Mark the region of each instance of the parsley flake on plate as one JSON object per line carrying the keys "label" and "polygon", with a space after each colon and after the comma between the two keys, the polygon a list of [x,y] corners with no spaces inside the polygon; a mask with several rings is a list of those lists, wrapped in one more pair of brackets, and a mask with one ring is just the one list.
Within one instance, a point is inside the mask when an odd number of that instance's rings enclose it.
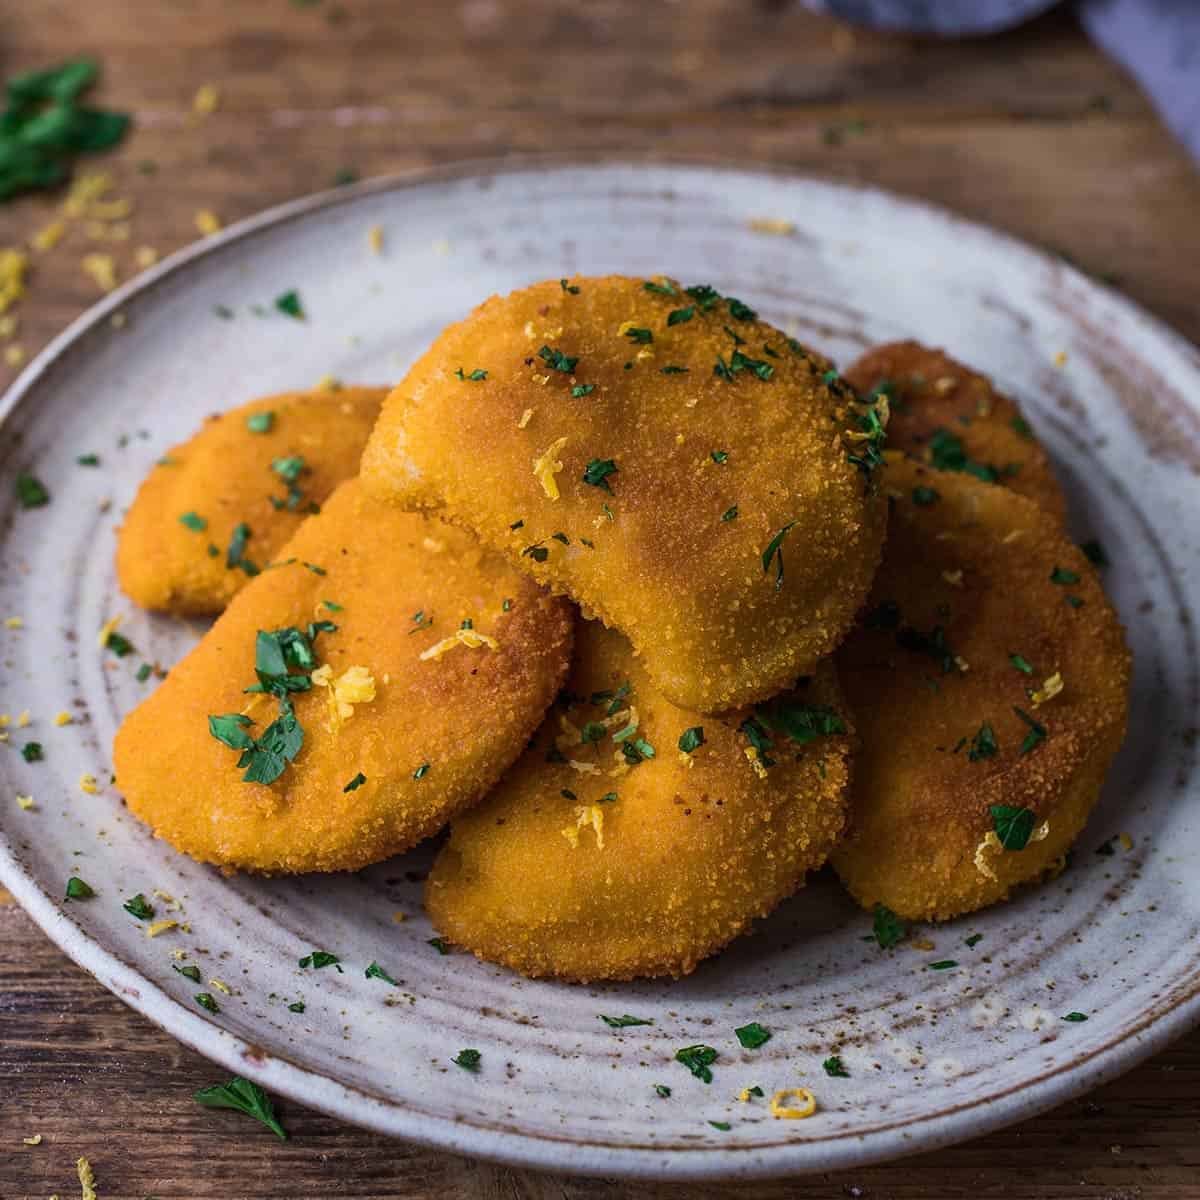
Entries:
{"label": "parsley flake on plate", "polygon": [[697,1044],[678,1050],[675,1055],[675,1059],[688,1069],[694,1076],[709,1084],[712,1082],[713,1076],[710,1068],[712,1063],[716,1061],[718,1053],[714,1048],[701,1044]]}
{"label": "parsley flake on plate", "polygon": [[826,1074],[831,1077],[849,1078],[849,1074],[839,1056],[833,1055],[823,1061],[822,1066]]}
{"label": "parsley flake on plate", "polygon": [[655,1024],[653,1020],[640,1018],[627,1014],[618,1017],[614,1017],[603,1014],[598,1014],[598,1018],[608,1026],[612,1028],[621,1028],[637,1026],[647,1026]]}
{"label": "parsley flake on plate", "polygon": [[941,960],[927,964],[929,970],[944,970],[956,968],[960,964],[955,960]]}
{"label": "parsley flake on plate", "polygon": [[213,1108],[229,1108],[250,1116],[262,1123],[282,1140],[287,1140],[287,1134],[277,1119],[272,1100],[263,1089],[256,1084],[240,1077],[234,1077],[224,1084],[210,1086],[196,1091],[192,1097],[203,1106]]}
{"label": "parsley flake on plate", "polygon": [[44,760],[43,746],[38,742],[33,741],[25,743],[22,747],[21,752],[22,757],[26,763],[30,763],[39,762]]}
{"label": "parsley flake on plate", "polygon": [[210,993],[203,992],[195,994],[194,998],[198,1005],[203,1008],[212,1013],[217,1014],[221,1011],[218,1003]]}
{"label": "parsley flake on plate", "polygon": [[49,503],[50,497],[49,493],[43,484],[32,474],[23,473],[16,476],[15,487],[15,494],[22,507],[26,510],[43,506]]}
{"label": "parsley flake on plate", "polygon": [[172,964],[174,970],[192,982],[197,984],[201,982],[201,974],[199,969],[196,965],[189,964],[181,966],[177,964]]}
{"label": "parsley flake on plate", "polygon": [[148,920],[153,918],[155,914],[155,908],[147,900],[143,893],[138,893],[122,905],[123,909],[138,920]]}
{"label": "parsley flake on plate", "polygon": [[751,1022],[746,1025],[735,1029],[735,1034],[742,1047],[748,1049],[757,1049],[766,1043],[772,1036],[769,1030],[757,1022]]}
{"label": "parsley flake on plate", "polygon": [[669,1098],[672,1093],[670,1086],[659,1084],[654,1084],[655,1091],[658,1096],[664,1098]]}
{"label": "parsley flake on plate", "polygon": [[459,1051],[458,1055],[451,1059],[453,1063],[463,1069],[473,1073],[478,1073],[482,1057],[479,1050],[471,1048],[466,1048]]}
{"label": "parsley flake on plate", "polygon": [[93,453],[78,455],[76,461],[79,466],[95,467],[100,465],[100,460],[99,456]]}
{"label": "parsley flake on plate", "polygon": [[315,950],[297,961],[300,968],[320,969],[330,966],[334,966],[340,975],[342,970],[338,956],[324,951]]}
{"label": "parsley flake on plate", "polygon": [[715,1129],[724,1132],[730,1131],[732,1127],[729,1122],[709,1120],[707,1123]]}
{"label": "parsley flake on plate", "polygon": [[1086,1014],[1077,1011],[1073,1011],[1063,1016],[1064,1021],[1076,1023],[1086,1021],[1088,1018]]}
{"label": "parsley flake on plate", "polygon": [[93,898],[96,894],[93,888],[82,879],[76,876],[72,876],[68,879],[65,890],[65,900],[85,900]]}
{"label": "parsley flake on plate", "polygon": [[299,294],[297,290],[291,289],[278,296],[274,302],[274,307],[280,312],[294,319],[305,320],[305,314]]}
{"label": "parsley flake on plate", "polygon": [[892,948],[906,936],[907,928],[903,921],[891,910],[881,903],[877,903],[874,908],[873,923],[873,937],[881,948]]}
{"label": "parsley flake on plate", "polygon": [[379,966],[377,962],[373,961],[364,972],[365,978],[372,979],[379,979],[393,986],[400,986],[384,969]]}

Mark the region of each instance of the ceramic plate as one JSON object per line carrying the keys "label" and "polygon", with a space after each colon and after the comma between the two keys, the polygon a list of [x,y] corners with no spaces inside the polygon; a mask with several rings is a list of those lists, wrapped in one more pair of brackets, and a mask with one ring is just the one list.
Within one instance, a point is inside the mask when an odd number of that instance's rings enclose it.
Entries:
{"label": "ceramic plate", "polygon": [[[22,616],[24,629],[3,628],[3,709],[33,717],[0,751],[0,878],[55,942],[126,1002],[205,1055],[283,1095],[377,1130],[453,1150],[552,1169],[661,1178],[754,1176],[842,1168],[961,1139],[1038,1112],[1119,1072],[1190,1027],[1200,1012],[1200,840],[1190,727],[1196,721],[1200,479],[1200,361],[1197,352],[1121,298],[1050,257],[944,213],[875,191],[776,174],[684,164],[542,163],[463,167],[392,179],[298,201],[187,249],[104,300],[34,361],[6,398],[1,456],[0,617]],[[822,876],[752,934],[681,982],[592,987],[532,983],[458,953],[439,955],[419,902],[427,848],[351,877],[298,879],[224,878],[149,837],[109,782],[109,746],[120,719],[154,684],[136,678],[141,661],[176,662],[202,629],[135,611],[116,588],[113,531],[150,464],[210,413],[264,392],[309,386],[326,374],[367,384],[393,382],[439,330],[491,293],[574,272],[670,273],[740,295],[780,326],[845,362],[870,343],[907,335],[949,347],[1021,400],[1068,488],[1076,537],[1100,536],[1113,563],[1104,576],[1128,628],[1136,663],[1130,736],[1067,872],[996,910],[924,932],[935,948],[882,950],[865,938],[871,921]],[[762,1102],[736,1099],[747,1086],[812,1088],[820,1111],[805,1122],[773,1119]],[[178,898],[183,926],[152,939],[120,902],[156,888]],[[193,1003],[197,987],[171,969],[176,947],[232,989],[214,1016]],[[700,1041],[719,1050],[710,1085],[688,1074],[673,1052]],[[52,503],[26,512],[14,505],[13,476],[28,469],[47,484]],[[97,631],[117,613],[137,652],[121,659],[98,649]],[[760,1050],[742,1050],[733,1029],[756,1020],[774,1035]],[[77,873],[98,890],[91,902],[63,905],[64,882]],[[273,299],[296,288],[309,318],[302,323],[274,310]],[[338,954],[345,972],[297,967],[313,948]],[[654,1025],[612,1030],[599,1013],[644,1016]],[[449,1062],[465,1046],[483,1052],[478,1076]],[[17,750],[29,738],[45,744],[45,761],[27,765]],[[850,1077],[828,1078],[821,1061],[836,1051]],[[374,959],[399,985],[363,977]],[[385,252],[373,254],[367,230],[383,227]],[[80,790],[83,772],[100,778],[97,795]],[[929,961],[953,958],[957,969],[930,972]]]}

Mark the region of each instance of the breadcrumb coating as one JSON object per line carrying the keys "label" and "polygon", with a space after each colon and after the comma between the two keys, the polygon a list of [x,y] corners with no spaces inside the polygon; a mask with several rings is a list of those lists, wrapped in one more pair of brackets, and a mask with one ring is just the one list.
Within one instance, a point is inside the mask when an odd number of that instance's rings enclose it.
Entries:
{"label": "breadcrumb coating", "polygon": [[484,303],[464,321],[447,329],[389,397],[362,460],[364,482],[376,497],[435,512],[469,528],[519,566],[629,637],[657,688],[679,705],[702,712],[721,711],[776,694],[832,651],[848,630],[878,562],[886,515],[880,497],[851,457],[863,455],[861,413],[829,364],[764,322],[738,301],[702,288],[687,291],[672,280],[613,277],[547,281]]}
{"label": "breadcrumb coating", "polygon": [[[1082,829],[1125,733],[1131,664],[1121,625],[1104,595],[1093,566],[1063,534],[1056,518],[1012,490],[904,460],[889,464],[888,487],[894,501],[884,558],[863,620],[835,657],[863,744],[855,772],[850,835],[831,859],[843,881],[864,908],[880,903],[904,918],[945,920],[1005,899],[1012,888],[1055,867]],[[1025,808],[1029,840],[1023,849],[1005,849],[1001,840],[1006,820]],[[920,488],[935,489],[937,500],[912,498]]]}
{"label": "breadcrumb coating", "polygon": [[[569,687],[525,753],[483,804],[456,819],[426,885],[426,906],[436,928],[451,941],[527,975],[579,981],[687,974],[801,886],[807,872],[822,865],[843,828],[853,735],[831,663],[825,659],[811,680],[772,703],[757,719],[771,741],[762,758],[742,726],[755,713],[745,710],[715,718],[677,707],[660,694],[626,639],[597,622],[580,619]],[[836,713],[845,731],[820,734],[801,746],[780,730],[788,706],[821,706]]]}
{"label": "breadcrumb coating", "polygon": [[928,463],[955,461],[953,442],[946,442],[946,433],[958,439],[972,470],[984,474],[994,472],[999,482],[1034,501],[1062,522],[1066,511],[1065,499],[1046,451],[1037,440],[1016,402],[995,390],[988,377],[950,357],[944,352],[909,340],[874,347],[847,369],[844,377],[864,396],[884,386],[891,402],[887,444]]}
{"label": "breadcrumb coating", "polygon": [[[258,569],[272,561],[315,505],[320,505],[340,482],[357,474],[361,453],[388,390],[377,388],[346,387],[335,391],[323,389],[264,397],[209,419],[191,439],[167,452],[143,482],[119,532],[116,561],[121,587],[138,606],[185,615],[217,614],[253,577],[245,568],[228,565],[228,552],[237,525],[245,524],[250,532],[243,557]],[[295,484],[302,497],[291,501],[288,482],[272,469],[272,463],[297,456],[304,462]]]}
{"label": "breadcrumb coating", "polygon": [[[356,869],[409,848],[485,793],[525,746],[567,674],[572,633],[569,604],[551,597],[464,531],[372,501],[354,479],[342,485],[279,553],[292,563],[258,575],[234,600],[194,650],[171,670],[162,685],[124,720],[114,743],[116,780],[132,811],[180,851],[225,867],[273,873]],[[236,751],[209,734],[209,715],[245,712],[256,722],[247,731],[257,738],[278,713],[276,697],[244,694],[255,679],[256,634],[326,620],[338,626],[313,638],[321,681],[291,695],[304,736],[301,751],[271,785],[243,781]],[[469,620],[495,643],[424,660],[421,653]]]}

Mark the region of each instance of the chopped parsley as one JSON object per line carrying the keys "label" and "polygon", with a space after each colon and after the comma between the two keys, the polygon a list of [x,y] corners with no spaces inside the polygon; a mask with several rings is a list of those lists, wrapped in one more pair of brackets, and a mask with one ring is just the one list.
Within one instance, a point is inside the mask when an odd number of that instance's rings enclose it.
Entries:
{"label": "chopped parsley", "polygon": [[357,170],[348,167],[338,169],[333,176],[333,185],[336,187],[348,186],[357,182],[359,178],[359,174]]}
{"label": "chopped parsley", "polygon": [[143,893],[138,893],[122,905],[123,909],[138,920],[148,920],[153,918],[155,914],[155,907],[149,903]]}
{"label": "chopped parsley", "polygon": [[1056,565],[1052,570],[1049,577],[1050,581],[1059,585],[1072,585],[1080,582],[1080,576],[1074,571]]}
{"label": "chopped parsley", "polygon": [[704,284],[685,288],[686,294],[697,302],[702,312],[706,311],[713,307],[721,298],[720,293],[710,285]]}
{"label": "chopped parsley", "polygon": [[305,320],[305,315],[298,291],[292,289],[276,297],[274,307],[281,313],[298,320]]}
{"label": "chopped parsley", "polygon": [[105,640],[105,648],[109,649],[116,657],[121,658],[128,656],[135,648],[132,642],[114,629],[109,632]]}
{"label": "chopped parsley", "polygon": [[355,791],[367,781],[367,777],[360,771],[343,787],[343,793],[349,793]]}
{"label": "chopped parsley", "polygon": [[[956,655],[946,641],[944,628],[938,624],[932,628],[928,634],[908,626],[903,626],[897,629],[895,637],[898,645],[909,651],[925,655],[940,663],[943,674],[950,674],[956,667]],[[894,609],[897,621],[899,617],[899,609]],[[874,627],[887,628],[892,627],[882,624]]]}
{"label": "chopped parsley", "polygon": [[78,465],[83,466],[94,467],[100,465],[100,460],[99,456],[93,453],[89,453],[77,456],[76,461]]}
{"label": "chopped parsley", "polygon": [[180,523],[189,529],[196,532],[201,532],[207,529],[208,521],[193,511],[189,511],[180,515],[178,519]]}
{"label": "chopped parsley", "polygon": [[712,1082],[713,1075],[710,1069],[711,1065],[718,1058],[718,1052],[712,1047],[700,1044],[679,1049],[675,1055],[675,1059],[683,1065],[696,1077],[709,1084]]}
{"label": "chopped parsley", "polygon": [[641,1018],[627,1014],[618,1017],[614,1017],[603,1014],[598,1014],[599,1019],[611,1028],[621,1028],[637,1026],[648,1026],[654,1024],[653,1020]]}
{"label": "chopped parsley", "polygon": [[17,499],[24,509],[30,509],[46,505],[50,499],[49,493],[43,484],[32,474],[22,473],[17,476],[15,483],[15,491]]}
{"label": "chopped parsley", "polygon": [[718,465],[724,465],[727,461],[729,457],[728,451],[720,450],[714,450],[709,453],[712,461]]}
{"label": "chopped parsley", "polygon": [[708,1120],[708,1124],[719,1131],[725,1132],[730,1131],[732,1127],[729,1122],[712,1120]]}
{"label": "chopped parsley", "polygon": [[600,488],[612,494],[612,488],[608,481],[608,477],[618,472],[618,467],[613,459],[592,459],[587,464],[582,479],[586,484]]}
{"label": "chopped parsley", "polygon": [[685,754],[691,754],[705,742],[703,726],[694,726],[685,730],[678,740],[678,749]]}
{"label": "chopped parsley", "polygon": [[878,902],[874,907],[873,924],[873,936],[879,946],[886,949],[894,947],[904,938],[907,932],[907,927],[890,908]]}
{"label": "chopped parsley", "polygon": [[250,1116],[262,1123],[282,1140],[287,1140],[287,1134],[277,1119],[272,1101],[265,1091],[257,1085],[240,1077],[234,1077],[226,1083],[201,1089],[193,1093],[193,1098],[203,1106],[213,1108],[229,1108]]}
{"label": "chopped parsley", "polygon": [[747,1095],[761,1098],[765,1095],[763,1089],[756,1084],[745,1089]]}
{"label": "chopped parsley", "polygon": [[643,289],[650,293],[669,297],[673,297],[678,294],[675,288],[669,281],[665,283],[660,283],[648,280],[643,282]]}
{"label": "chopped parsley", "polygon": [[647,328],[635,327],[631,327],[625,330],[625,335],[632,343],[645,345],[654,342],[652,330]]}
{"label": "chopped parsley", "polygon": [[481,1054],[479,1050],[471,1048],[464,1048],[451,1061],[463,1069],[473,1073],[478,1073],[481,1061]]}
{"label": "chopped parsley", "polygon": [[1088,1018],[1086,1014],[1078,1011],[1073,1011],[1064,1015],[1063,1020],[1069,1022],[1074,1022],[1074,1023],[1086,1021]]}
{"label": "chopped parsley", "polygon": [[488,372],[486,369],[476,368],[469,373],[465,373],[463,367],[459,366],[454,373],[457,378],[462,381],[479,382],[486,380],[488,376]]}
{"label": "chopped parsley", "polygon": [[660,373],[667,375],[690,373],[688,368],[676,365],[666,365],[660,369]]}
{"label": "chopped parsley", "polygon": [[672,326],[690,321],[694,317],[696,309],[695,304],[673,310],[668,314],[667,321],[667,326]]}
{"label": "chopped parsley", "polygon": [[735,504],[722,513],[721,518],[721,523],[727,523],[737,519],[739,514],[738,506]]}
{"label": "chopped parsley", "polygon": [[945,970],[955,968],[959,966],[956,960],[949,959],[947,960],[941,960],[927,964],[929,970]]}
{"label": "chopped parsley", "polygon": [[275,416],[274,411],[266,410],[249,415],[246,424],[249,431],[258,434],[264,434],[270,432],[274,424]]}
{"label": "chopped parsley", "polygon": [[139,667],[135,676],[138,682],[145,682],[153,674],[153,669],[149,663],[143,662]]}
{"label": "chopped parsley", "polygon": [[672,1093],[670,1086],[659,1084],[655,1084],[655,1091],[658,1096],[664,1098],[669,1098]]}
{"label": "chopped parsley", "polygon": [[1030,727],[1022,742],[1019,752],[1022,756],[1029,753],[1045,740],[1047,733],[1046,727],[1020,708],[1013,705],[1013,712]]}
{"label": "chopped parsley", "polygon": [[374,978],[379,979],[393,986],[400,986],[384,969],[379,966],[377,962],[373,961],[364,972],[365,978],[371,979]]}
{"label": "chopped parsley", "polygon": [[972,948],[982,940],[983,936],[981,933],[976,933],[964,939],[964,944],[970,948]]}
{"label": "chopped parsley", "polygon": [[1027,675],[1033,675],[1033,667],[1023,656],[1017,653],[1010,653],[1009,658],[1010,663],[1019,671]]}
{"label": "chopped parsley", "polygon": [[968,760],[972,762],[980,761],[994,756],[998,751],[999,747],[992,726],[985,720],[971,739],[968,750]]}
{"label": "chopped parsley", "polygon": [[969,458],[962,439],[945,428],[938,428],[930,437],[928,445],[928,455],[931,465],[937,469],[955,472],[964,472],[989,483],[996,483],[1002,476],[1015,474],[1019,467],[1016,463],[1001,469],[989,464],[977,462]]}
{"label": "chopped parsley", "polygon": [[197,984],[201,982],[201,972],[197,966],[190,964],[182,966],[176,964],[172,964],[174,970],[192,982]]}
{"label": "chopped parsley", "polygon": [[561,350],[553,348],[544,344],[538,351],[539,356],[543,359],[550,368],[565,374],[571,374],[575,369],[578,358],[565,355]]}
{"label": "chopped parsley", "polygon": [[565,293],[575,295],[580,294],[581,288],[576,285],[570,285],[565,277],[559,280],[561,289]]}
{"label": "chopped parsley", "polygon": [[1010,422],[1010,427],[1020,436],[1024,438],[1031,439],[1033,435],[1031,425],[1022,417],[1018,415],[1012,418]]}
{"label": "chopped parsley", "polygon": [[76,876],[71,876],[67,882],[65,890],[65,900],[86,900],[95,897],[95,891],[86,881]]}
{"label": "chopped parsley", "polygon": [[242,522],[235,526],[226,554],[226,566],[230,569],[242,569],[248,576],[253,576],[259,573],[258,568],[251,562],[245,558],[245,550],[251,535],[250,527],[246,523]]}
{"label": "chopped parsley", "polygon": [[913,489],[911,494],[913,503],[921,507],[931,506],[940,499],[940,495],[935,489],[925,486],[918,486]]}
{"label": "chopped parsley", "polygon": [[210,993],[204,992],[195,995],[195,999],[198,1005],[210,1012],[216,1014],[221,1011],[218,1003]]}
{"label": "chopped parsley", "polygon": [[778,696],[755,708],[755,716],[767,730],[783,735],[799,746],[807,745],[821,736],[830,736],[847,732],[845,723],[837,712],[828,706],[807,704],[784,696]]}
{"label": "chopped parsley", "polygon": [[522,556],[528,556],[538,563],[543,563],[547,561],[549,554],[549,550],[540,543],[536,543],[525,548],[522,552]]}
{"label": "chopped parsley", "polygon": [[823,1061],[822,1066],[826,1074],[831,1077],[840,1078],[848,1078],[849,1074],[839,1056],[833,1055]]}
{"label": "chopped parsley", "polygon": [[301,1000],[292,1003],[287,1006],[289,1011],[296,1013],[304,1013],[306,1009],[305,1002]]}
{"label": "chopped parsley", "polygon": [[445,956],[451,954],[450,945],[443,937],[436,936],[427,940],[427,944],[436,949],[440,956]]}
{"label": "chopped parsley", "polygon": [[989,810],[993,820],[994,830],[1003,849],[1007,851],[1019,851],[1025,848],[1033,832],[1036,820],[1035,814],[1028,808],[1003,805],[991,805]]}
{"label": "chopped parsley", "polygon": [[43,747],[41,743],[35,741],[31,741],[24,744],[21,750],[22,757],[26,763],[42,762],[44,758]]}
{"label": "chopped parsley", "polygon": [[412,778],[418,781],[423,778],[428,774],[431,768],[430,763],[426,761],[421,764],[413,773]]}
{"label": "chopped parsley", "polygon": [[334,966],[341,975],[342,970],[338,956],[324,951],[315,950],[297,961],[300,968],[322,969],[329,966]]}
{"label": "chopped parsley", "polygon": [[[881,418],[876,403],[862,406],[856,415],[859,429],[852,437],[856,450],[847,454],[847,462],[857,467],[869,485],[873,483],[875,470],[884,466],[886,462],[883,453],[886,443],[886,426]],[[918,502],[914,491],[914,501]]]}
{"label": "chopped parsley", "polygon": [[772,560],[776,560],[776,568],[775,591],[782,590],[784,575],[784,565],[782,549],[782,545],[788,534],[795,525],[797,521],[792,521],[783,526],[772,538],[762,555],[762,563],[764,575],[770,572]]}
{"label": "chopped parsley", "polygon": [[572,398],[583,398],[589,395],[595,390],[597,385],[593,384],[577,384],[572,386],[571,391]]}
{"label": "chopped parsley", "polygon": [[771,1032],[757,1022],[753,1022],[735,1029],[735,1034],[742,1047],[751,1050],[759,1048],[771,1039]]}

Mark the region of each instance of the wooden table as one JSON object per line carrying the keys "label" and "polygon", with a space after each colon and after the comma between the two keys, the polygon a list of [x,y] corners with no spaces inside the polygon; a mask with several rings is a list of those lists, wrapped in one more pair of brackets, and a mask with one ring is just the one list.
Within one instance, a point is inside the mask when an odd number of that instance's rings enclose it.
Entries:
{"label": "wooden table", "polygon": [[[1053,15],[1011,35],[959,44],[857,34],[777,0],[587,0],[88,0],[0,0],[5,74],[88,52],[102,58],[107,73],[97,101],[136,113],[137,129],[120,151],[95,162],[136,205],[128,242],[91,243],[79,232],[37,260],[14,343],[30,355],[99,294],[79,263],[89,249],[113,253],[122,279],[134,271],[138,246],[164,253],[196,237],[195,213],[208,208],[226,222],[330,184],[342,169],[366,176],[431,162],[547,149],[665,151],[778,163],[922,196],[1056,250],[1121,287],[1188,337],[1200,342],[1200,282],[1196,281],[1200,177],[1130,81],[1091,47],[1067,15]],[[282,1145],[240,1116],[199,1109],[190,1092],[224,1074],[173,1042],[67,962],[0,891],[0,1199],[79,1195],[72,1164],[83,1153],[94,1163],[103,1200],[151,1197],[438,1197],[621,1198],[733,1196],[724,1187],[640,1187],[517,1172],[388,1141],[283,1103],[292,1141]],[[1155,1200],[1200,1195],[1200,1033],[1093,1095],[1011,1130],[904,1162],[752,1190],[754,1197],[1066,1197]],[[21,244],[51,217],[59,198],[28,197],[0,208],[0,246]],[[217,87],[221,103],[210,116],[192,114],[193,96],[204,83]]]}

